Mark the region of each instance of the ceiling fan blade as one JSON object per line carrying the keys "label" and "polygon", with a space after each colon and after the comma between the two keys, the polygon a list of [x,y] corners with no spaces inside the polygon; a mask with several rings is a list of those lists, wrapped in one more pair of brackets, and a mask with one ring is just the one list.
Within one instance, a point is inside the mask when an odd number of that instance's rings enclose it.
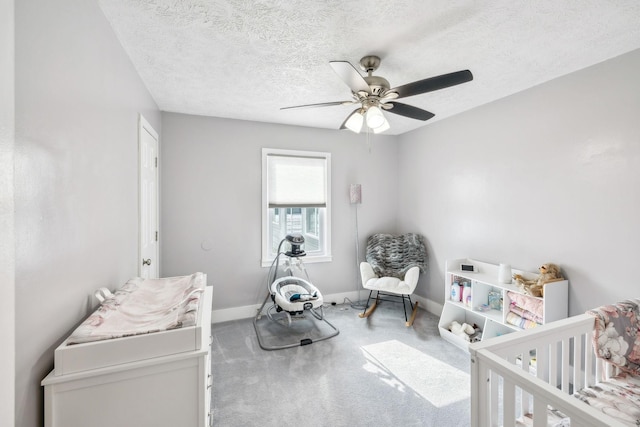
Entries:
{"label": "ceiling fan blade", "polygon": [[371,90],[369,86],[360,73],[347,61],[330,61],[330,65],[338,75],[349,87],[353,93],[357,93],[363,91],[370,94]]}
{"label": "ceiling fan blade", "polygon": [[[396,102],[388,102],[384,104],[386,111],[396,114],[414,119],[425,121],[435,116],[435,114],[425,110],[409,105]],[[393,106],[390,108],[387,106]]]}
{"label": "ceiling fan blade", "polygon": [[349,100],[347,101],[340,101],[320,103],[300,105],[296,106],[284,107],[280,108],[280,110],[295,109],[308,108],[321,107],[341,105],[350,105],[355,103],[355,101]]}
{"label": "ceiling fan blade", "polygon": [[449,87],[471,81],[473,77],[472,73],[468,70],[459,71],[425,79],[403,85],[390,90],[399,94],[398,98],[412,96]]}

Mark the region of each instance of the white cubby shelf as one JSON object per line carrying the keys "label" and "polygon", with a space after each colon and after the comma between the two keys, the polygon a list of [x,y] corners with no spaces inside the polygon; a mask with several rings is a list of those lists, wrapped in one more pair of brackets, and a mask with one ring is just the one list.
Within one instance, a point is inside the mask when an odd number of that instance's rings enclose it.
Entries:
{"label": "white cubby shelf", "polygon": [[[501,283],[498,279],[499,265],[467,258],[447,260],[445,268],[444,304],[438,327],[441,337],[466,351],[468,348],[469,342],[455,335],[449,331],[449,327],[453,321],[476,325],[482,330],[482,341],[498,336],[524,329],[506,322],[510,301],[508,295],[508,290],[526,297],[542,301],[543,307],[543,313],[541,324],[545,324],[568,317],[568,280],[563,280],[547,283],[544,287],[544,297],[536,297],[525,295],[514,283]],[[471,287],[471,300],[469,304],[452,299],[452,286],[455,281],[469,283]],[[477,310],[483,305],[489,305],[489,292],[496,292],[502,299],[502,308],[484,311]],[[519,274],[528,279],[536,279],[539,273],[513,269],[511,274]],[[473,265],[473,271],[463,271],[460,267],[464,265]]]}

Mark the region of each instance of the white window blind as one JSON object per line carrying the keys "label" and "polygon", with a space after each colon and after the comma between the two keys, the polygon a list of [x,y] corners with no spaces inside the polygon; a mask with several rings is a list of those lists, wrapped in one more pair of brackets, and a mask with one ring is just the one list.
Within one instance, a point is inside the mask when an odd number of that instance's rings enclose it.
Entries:
{"label": "white window blind", "polygon": [[327,207],[327,161],[325,157],[311,157],[291,156],[275,154],[268,154],[267,159],[268,191],[268,208],[291,207]]}

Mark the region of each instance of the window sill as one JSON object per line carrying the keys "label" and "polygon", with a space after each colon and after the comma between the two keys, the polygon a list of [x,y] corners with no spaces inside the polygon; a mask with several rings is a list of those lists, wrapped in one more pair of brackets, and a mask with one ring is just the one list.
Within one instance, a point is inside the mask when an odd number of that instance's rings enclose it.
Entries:
{"label": "window sill", "polygon": [[[308,264],[326,262],[332,262],[332,255],[320,255],[318,256],[305,256],[301,258],[304,264]],[[261,267],[271,267],[273,263],[273,259],[267,259],[266,261],[264,258],[261,262]],[[281,257],[281,263],[283,258],[287,258],[283,254]]]}

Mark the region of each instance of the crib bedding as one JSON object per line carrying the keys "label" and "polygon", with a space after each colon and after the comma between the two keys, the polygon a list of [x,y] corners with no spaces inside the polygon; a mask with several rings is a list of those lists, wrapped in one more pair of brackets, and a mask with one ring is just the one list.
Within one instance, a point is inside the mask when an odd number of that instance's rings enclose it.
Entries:
{"label": "crib bedding", "polygon": [[206,280],[203,273],[195,273],[191,275],[158,279],[149,279],[135,278],[130,280],[110,297],[71,334],[66,343],[72,345],[110,339],[126,337],[192,326],[196,323],[200,297],[204,291]]}
{"label": "crib bedding", "polygon": [[593,345],[598,357],[626,372],[636,375],[640,375],[640,299],[628,299],[614,304],[606,305],[586,312],[595,318],[595,322],[593,338]]}
{"label": "crib bedding", "polygon": [[627,425],[632,426],[640,425],[640,376],[624,372],[606,381],[601,382],[594,386],[586,388],[574,394],[574,396],[593,407]]}
{"label": "crib bedding", "polygon": [[[607,415],[628,426],[640,426],[640,376],[624,372],[618,375],[591,387],[585,388],[573,394],[576,398]],[[548,407],[547,423],[548,427],[570,427],[570,419],[557,410]],[[518,427],[533,426],[531,415],[527,414],[516,421]]]}

